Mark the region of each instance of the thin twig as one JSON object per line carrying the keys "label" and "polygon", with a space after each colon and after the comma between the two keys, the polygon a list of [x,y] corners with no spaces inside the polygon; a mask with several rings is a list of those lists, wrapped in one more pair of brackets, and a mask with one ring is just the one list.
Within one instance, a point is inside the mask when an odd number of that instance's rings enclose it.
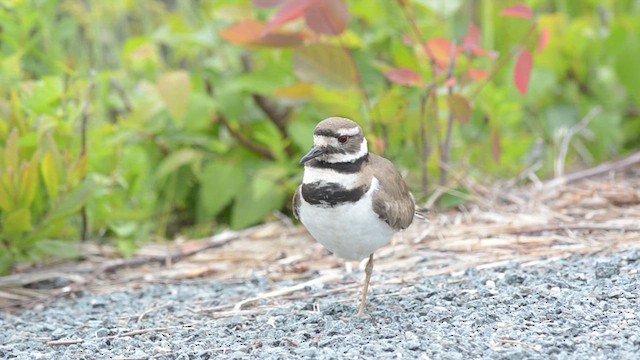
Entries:
{"label": "thin twig", "polygon": [[431,146],[428,140],[427,108],[428,101],[432,91],[435,89],[435,83],[431,83],[427,88],[424,95],[422,96],[420,104],[420,117],[419,121],[420,125],[420,136],[422,148],[421,157],[421,182],[422,198],[426,197],[428,193],[428,163],[431,153]]}
{"label": "thin twig", "polygon": [[602,112],[602,108],[600,106],[596,106],[577,124],[569,129],[564,137],[563,137],[555,164],[555,177],[559,177],[564,175],[565,163],[570,143],[573,137],[585,129],[590,123],[593,120]]}
{"label": "thin twig", "polygon": [[[441,153],[441,160],[440,179],[439,183],[441,187],[446,184],[448,173],[448,167],[450,162],[451,144],[454,118],[451,102],[450,100],[447,119],[447,125],[444,144]],[[450,62],[447,73],[447,78],[452,80],[456,64],[456,59],[455,52],[457,47],[455,42],[452,42],[450,58]],[[454,94],[453,87],[453,83],[448,88],[448,96],[450,97]]]}
{"label": "thin twig", "polygon": [[[87,131],[90,112],[91,97],[95,86],[95,72],[92,72],[91,77],[91,81],[87,91],[87,97],[82,111],[81,124],[81,147],[78,162],[82,161],[87,155]],[[88,217],[86,205],[83,205],[81,209],[81,241],[85,243],[88,239]]]}
{"label": "thin twig", "polygon": [[173,303],[173,302],[162,305],[153,307],[153,308],[148,309],[139,315],[137,319],[137,323],[141,323],[144,317],[149,314],[158,310],[172,306],[174,306],[177,304]]}
{"label": "thin twig", "polygon": [[418,42],[430,61],[430,67],[432,71],[433,80],[435,81],[437,76],[437,65],[435,61],[435,57],[430,48],[426,44],[422,44],[425,38],[420,30],[414,17],[409,13],[408,4],[405,0],[397,0],[396,1],[401,9],[403,14],[409,23],[416,37]]}
{"label": "thin twig", "polygon": [[572,230],[593,230],[608,231],[631,232],[640,232],[640,227],[631,227],[587,224],[557,224],[559,225],[541,226],[530,226],[512,230],[506,232],[511,234],[518,235],[535,233]]}
{"label": "thin twig", "polygon": [[[286,119],[293,109],[291,106],[287,106],[282,110],[278,109],[276,104],[264,96],[253,92],[252,97],[256,104],[276,127],[279,131],[282,137],[286,140],[289,136],[285,124]],[[250,56],[245,52],[241,57],[242,66],[244,71],[247,73],[253,71],[253,65]],[[290,156],[293,155],[293,149],[291,144],[288,144],[285,149],[286,153]]]}
{"label": "thin twig", "polygon": [[537,352],[540,352],[540,349],[537,348],[530,345],[516,340],[506,339],[496,339],[497,342],[516,345],[527,348],[533,350]]}
{"label": "thin twig", "polygon": [[246,299],[235,304],[233,310],[236,311],[242,310],[242,306],[256,302],[256,301],[268,299],[285,295],[301,290],[307,287],[328,282],[334,281],[342,277],[337,273],[331,273],[315,279],[310,280],[306,282],[285,288],[279,289],[258,295],[258,296]]}
{"label": "thin twig", "polygon": [[77,344],[83,343],[86,340],[82,339],[66,339],[62,340],[55,340],[49,341],[44,344],[47,346],[63,346]]}
{"label": "thin twig", "polygon": [[125,337],[131,337],[145,334],[153,332],[157,332],[166,331],[170,329],[169,327],[160,327],[158,328],[151,328],[135,330],[115,335],[114,335],[103,337],[98,338],[98,340],[107,340]]}
{"label": "thin twig", "polygon": [[259,145],[255,143],[243,135],[241,132],[234,128],[224,116],[220,114],[215,115],[215,120],[219,121],[230,133],[238,142],[249,150],[269,160],[275,160],[275,157],[268,148]]}

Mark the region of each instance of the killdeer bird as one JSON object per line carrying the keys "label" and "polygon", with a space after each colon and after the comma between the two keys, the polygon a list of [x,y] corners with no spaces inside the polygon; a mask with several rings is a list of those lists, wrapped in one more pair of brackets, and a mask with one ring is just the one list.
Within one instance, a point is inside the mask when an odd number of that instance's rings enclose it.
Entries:
{"label": "killdeer bird", "polygon": [[299,162],[305,166],[303,180],[293,198],[294,215],[301,221],[315,239],[337,256],[346,260],[359,261],[368,257],[362,296],[358,316],[364,316],[366,299],[373,266],[373,252],[387,244],[396,232],[406,228],[412,223],[415,207],[414,200],[399,172],[389,160],[368,152],[367,142],[360,126],[347,118],[333,117],[321,121],[314,130],[314,146]]}

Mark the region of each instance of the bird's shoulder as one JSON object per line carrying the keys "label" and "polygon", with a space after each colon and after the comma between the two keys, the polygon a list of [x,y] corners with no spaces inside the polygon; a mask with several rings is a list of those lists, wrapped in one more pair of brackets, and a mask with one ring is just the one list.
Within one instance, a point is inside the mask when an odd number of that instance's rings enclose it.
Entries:
{"label": "bird's shoulder", "polygon": [[292,199],[292,207],[293,213],[296,219],[300,220],[299,212],[301,201],[301,191],[302,185],[299,185]]}
{"label": "bird's shoulder", "polygon": [[378,191],[373,192],[373,209],[376,214],[390,226],[395,230],[399,230],[407,228],[413,220],[415,209],[415,202],[405,182],[400,173],[392,162],[387,159],[377,155],[370,153],[368,170],[371,176],[376,178],[378,182]]}

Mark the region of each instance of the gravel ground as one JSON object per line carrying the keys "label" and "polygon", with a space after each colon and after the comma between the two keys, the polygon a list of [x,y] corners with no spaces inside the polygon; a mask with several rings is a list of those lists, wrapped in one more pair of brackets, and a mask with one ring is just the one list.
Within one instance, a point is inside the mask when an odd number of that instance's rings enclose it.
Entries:
{"label": "gravel ground", "polygon": [[[382,285],[386,280],[397,279],[397,274],[375,272],[369,304],[370,319],[356,319],[357,304],[355,292],[336,291],[333,295],[316,298],[298,296],[296,300],[282,298],[259,303],[240,316],[220,316],[226,313],[201,312],[195,310],[231,303],[293,283],[270,284],[265,278],[257,277],[241,283],[227,283],[204,280],[167,285],[153,285],[136,290],[100,295],[84,294],[75,299],[62,299],[42,309],[13,314],[0,313],[0,359],[84,359],[117,358],[123,359],[316,358],[548,359],[640,359],[640,312],[639,287],[640,249],[595,257],[575,257],[542,265],[522,267],[516,264],[485,270],[471,269],[459,276],[443,276],[418,279],[403,285]],[[315,294],[346,285],[333,283],[307,289],[294,295]],[[46,345],[50,341],[78,340],[76,344]],[[346,280],[360,279],[361,271],[345,276]]]}

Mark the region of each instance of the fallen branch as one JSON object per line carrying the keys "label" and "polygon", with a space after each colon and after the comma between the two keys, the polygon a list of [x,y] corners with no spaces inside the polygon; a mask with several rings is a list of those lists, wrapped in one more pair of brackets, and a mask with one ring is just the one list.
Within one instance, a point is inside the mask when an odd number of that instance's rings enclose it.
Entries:
{"label": "fallen branch", "polygon": [[611,171],[618,171],[626,169],[636,165],[640,164],[640,152],[637,152],[623,159],[615,161],[606,162],[592,168],[580,171],[564,176],[558,177],[543,184],[542,189],[547,190],[562,186],[572,182],[607,173]]}
{"label": "fallen branch", "polygon": [[533,226],[516,229],[513,231],[508,231],[508,233],[516,235],[525,234],[556,231],[565,230],[591,230],[610,231],[633,232],[640,232],[640,227],[628,227],[618,226],[600,225],[578,224],[558,224],[560,225],[542,226]]}
{"label": "fallen branch", "polygon": [[110,273],[123,268],[137,267],[153,263],[175,263],[183,259],[194,255],[205,250],[220,247],[232,241],[243,237],[255,231],[255,227],[241,232],[224,232],[209,239],[202,241],[188,242],[166,254],[154,256],[146,256],[127,259],[121,259],[112,261],[105,264],[100,267],[94,272],[94,277],[103,273]]}

